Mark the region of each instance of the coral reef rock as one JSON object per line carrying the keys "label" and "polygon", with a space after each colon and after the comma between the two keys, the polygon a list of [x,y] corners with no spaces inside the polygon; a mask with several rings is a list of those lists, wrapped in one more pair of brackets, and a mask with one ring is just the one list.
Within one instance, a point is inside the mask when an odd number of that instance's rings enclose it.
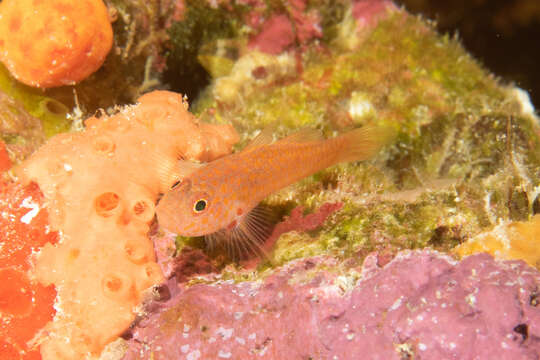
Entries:
{"label": "coral reef rock", "polygon": [[352,268],[339,274],[320,269],[336,267],[335,259],[320,257],[291,262],[263,280],[236,283],[225,281],[209,284],[198,284],[188,287],[182,283],[169,300],[157,304],[160,308],[132,329],[129,349],[124,359],[260,359],[389,359],[418,358],[435,359],[460,358],[535,359],[540,351],[540,308],[538,304],[540,273],[519,261],[498,262],[488,254],[473,255],[459,262],[434,250],[403,251],[383,268],[378,266],[375,254],[368,256],[361,270]]}

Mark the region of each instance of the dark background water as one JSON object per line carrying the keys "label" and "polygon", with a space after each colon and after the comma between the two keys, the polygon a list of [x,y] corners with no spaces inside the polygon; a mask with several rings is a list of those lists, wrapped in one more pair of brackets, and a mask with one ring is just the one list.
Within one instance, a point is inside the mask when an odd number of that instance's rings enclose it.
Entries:
{"label": "dark background water", "polygon": [[408,11],[436,21],[439,32],[444,33],[456,34],[467,50],[483,63],[487,68],[507,82],[510,82],[529,92],[532,101],[536,109],[540,109],[540,0],[396,0],[395,2],[405,7]]}

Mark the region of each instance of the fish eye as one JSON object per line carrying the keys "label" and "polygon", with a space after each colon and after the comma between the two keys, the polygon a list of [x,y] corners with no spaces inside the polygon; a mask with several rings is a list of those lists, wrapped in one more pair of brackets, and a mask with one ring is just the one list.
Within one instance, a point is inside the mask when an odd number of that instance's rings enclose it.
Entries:
{"label": "fish eye", "polygon": [[198,199],[200,200],[196,201],[193,207],[193,211],[196,213],[199,213],[205,210],[207,206],[207,200],[203,199]]}

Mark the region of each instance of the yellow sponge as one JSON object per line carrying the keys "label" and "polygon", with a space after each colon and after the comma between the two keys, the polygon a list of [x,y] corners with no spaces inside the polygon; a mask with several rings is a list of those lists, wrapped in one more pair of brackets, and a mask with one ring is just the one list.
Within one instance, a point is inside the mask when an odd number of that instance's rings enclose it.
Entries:
{"label": "yellow sponge", "polygon": [[524,222],[513,222],[499,225],[490,231],[479,235],[456,247],[454,250],[459,256],[464,256],[480,252],[487,252],[498,258],[505,259],[521,259],[530,265],[540,269],[540,215],[535,215],[530,221]]}

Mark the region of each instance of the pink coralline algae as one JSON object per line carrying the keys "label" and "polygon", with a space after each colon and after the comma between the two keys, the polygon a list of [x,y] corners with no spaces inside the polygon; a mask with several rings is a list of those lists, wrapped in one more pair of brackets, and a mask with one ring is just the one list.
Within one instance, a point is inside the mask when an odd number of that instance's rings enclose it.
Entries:
{"label": "pink coralline algae", "polygon": [[275,55],[282,52],[298,41],[299,44],[305,44],[310,40],[323,37],[322,28],[320,24],[321,19],[318,11],[306,11],[306,0],[289,0],[287,8],[287,14],[276,14],[270,17],[266,20],[262,17],[258,10],[248,16],[247,23],[255,27],[260,27],[260,32],[249,40],[249,47],[266,53]]}
{"label": "pink coralline algae", "polygon": [[487,254],[472,255],[458,262],[445,255],[429,250],[401,252],[385,267],[378,267],[376,254],[369,255],[361,269],[350,269],[347,275],[337,275],[316,269],[338,267],[338,261],[327,257],[300,260],[290,263],[262,281],[234,283],[225,281],[217,283],[175,287],[173,280],[169,282],[171,297],[149,305],[154,312],[133,328],[125,360],[136,359],[406,359],[537,359],[540,352],[540,273],[520,261],[497,261]]}
{"label": "pink coralline algae", "polygon": [[388,10],[397,8],[391,1],[385,0],[361,0],[357,1],[353,4],[352,14],[358,24],[358,28],[360,29],[371,26],[376,25],[376,24],[380,18],[384,17]]}
{"label": "pink coralline algae", "polygon": [[280,222],[275,226],[269,239],[265,243],[263,247],[266,251],[271,251],[275,243],[282,234],[292,231],[298,231],[302,232],[314,230],[322,225],[330,215],[342,208],[343,203],[339,202],[334,203],[326,203],[324,204],[314,212],[306,215],[303,214],[304,210],[303,206],[298,206],[292,210],[290,215]]}
{"label": "pink coralline algae", "polygon": [[291,211],[291,215],[281,222],[277,224],[272,234],[272,238],[276,238],[282,234],[291,231],[308,231],[313,230],[321,226],[332,213],[342,208],[343,204],[344,203],[339,202],[335,203],[325,203],[314,213],[303,215],[304,208],[301,206],[296,207]]}
{"label": "pink coralline algae", "polygon": [[[323,30],[321,24],[321,16],[318,11],[308,9],[306,0],[289,0],[286,7],[287,13],[275,14],[265,18],[259,9],[254,11],[247,16],[246,23],[258,31],[249,41],[249,47],[266,53],[276,55],[290,48],[296,43],[303,46],[313,39],[321,38],[323,35]],[[357,27],[359,31],[374,28],[378,21],[385,17],[389,10],[397,8],[391,1],[385,0],[359,0],[352,3],[352,15],[357,23]]]}
{"label": "pink coralline algae", "polygon": [[323,34],[321,24],[320,26],[321,17],[317,11],[306,11],[306,1],[302,0],[289,0],[289,11],[295,25],[296,36],[300,44],[304,44],[308,41],[314,38],[321,38]]}
{"label": "pink coralline algae", "polygon": [[249,43],[249,47],[271,54],[278,54],[294,43],[295,38],[293,30],[293,26],[286,15],[275,15],[266,21],[261,32],[252,38]]}

